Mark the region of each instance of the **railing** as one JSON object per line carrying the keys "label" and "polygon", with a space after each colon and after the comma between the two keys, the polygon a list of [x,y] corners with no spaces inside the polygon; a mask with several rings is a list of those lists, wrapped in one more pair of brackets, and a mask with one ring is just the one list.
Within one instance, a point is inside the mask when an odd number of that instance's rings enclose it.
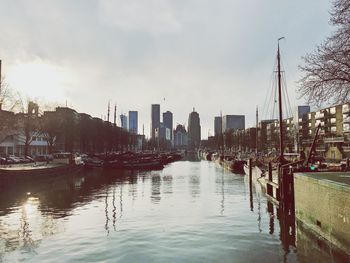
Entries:
{"label": "railing", "polygon": [[324,147],[317,147],[315,148],[316,152],[325,152],[326,150],[326,148]]}
{"label": "railing", "polygon": [[344,137],[326,137],[325,139],[324,137],[324,142],[327,143],[340,143],[344,142]]}
{"label": "railing", "polygon": [[343,151],[346,152],[350,152],[350,146],[342,146]]}
{"label": "railing", "polygon": [[319,119],[324,118],[324,113],[320,113],[318,111],[315,115],[315,119]]}
{"label": "railing", "polygon": [[317,120],[315,123],[316,128],[320,123],[321,127],[325,125],[324,121]]}
{"label": "railing", "polygon": [[302,140],[302,144],[312,144],[313,140],[314,139],[304,139],[306,140]]}

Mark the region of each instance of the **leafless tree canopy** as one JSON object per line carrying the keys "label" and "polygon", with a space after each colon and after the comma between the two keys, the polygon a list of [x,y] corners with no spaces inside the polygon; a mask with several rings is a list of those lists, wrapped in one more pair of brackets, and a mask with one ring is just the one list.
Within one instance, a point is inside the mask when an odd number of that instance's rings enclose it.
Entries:
{"label": "leafless tree canopy", "polygon": [[304,75],[300,81],[298,90],[301,97],[306,97],[311,104],[318,105],[324,102],[335,103],[343,103],[350,100],[350,0],[334,0],[333,4],[333,8],[330,13],[331,15],[330,23],[336,27],[335,32],[320,45],[316,49],[313,53],[308,54],[303,58],[304,64],[299,66]]}
{"label": "leafless tree canopy", "polygon": [[2,78],[0,82],[0,104],[2,105],[2,109],[12,111],[16,109],[18,107],[19,103],[18,94],[15,93],[13,89],[11,89],[11,88],[6,81],[5,78]]}

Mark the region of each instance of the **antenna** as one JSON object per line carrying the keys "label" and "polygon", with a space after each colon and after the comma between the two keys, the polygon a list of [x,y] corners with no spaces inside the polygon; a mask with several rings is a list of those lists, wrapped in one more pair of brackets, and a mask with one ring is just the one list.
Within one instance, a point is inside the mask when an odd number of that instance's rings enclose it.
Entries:
{"label": "antenna", "polygon": [[116,114],[117,110],[117,106],[115,103],[114,112],[114,126],[116,126]]}
{"label": "antenna", "polygon": [[109,123],[110,111],[110,101],[108,101],[108,107],[107,116],[107,120]]}

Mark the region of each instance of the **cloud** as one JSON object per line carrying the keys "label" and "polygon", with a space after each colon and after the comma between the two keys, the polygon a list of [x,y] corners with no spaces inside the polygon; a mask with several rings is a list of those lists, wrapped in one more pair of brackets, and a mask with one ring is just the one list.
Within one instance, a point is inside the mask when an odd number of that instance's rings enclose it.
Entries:
{"label": "cloud", "polygon": [[103,22],[108,26],[112,26],[125,31],[144,31],[155,34],[164,33],[171,33],[180,31],[182,26],[178,18],[177,6],[170,0],[148,0],[150,1],[138,0],[129,1],[125,0],[99,0],[99,14]]}
{"label": "cloud", "polygon": [[[203,129],[202,134],[206,137],[208,129],[213,130],[213,118],[222,110],[224,114],[246,114],[246,125],[254,124],[255,106],[263,104],[270,84],[270,79],[276,52],[276,39],[281,36],[286,36],[286,41],[282,45],[287,81],[292,98],[294,94],[295,82],[299,76],[297,68],[301,56],[315,47],[329,32],[328,18],[329,2],[319,0],[283,2],[276,0],[265,1],[201,0],[62,0],[58,1],[32,0],[0,0],[0,22],[3,26],[0,36],[0,56],[3,61],[4,73],[14,65],[31,63],[41,61],[63,74],[57,79],[65,79],[57,83],[54,78],[46,78],[48,87],[61,90],[51,94],[59,94],[59,101],[63,97],[79,111],[98,116],[105,113],[108,100],[117,102],[119,111],[139,110],[140,128],[144,122],[147,133],[150,120],[150,103],[161,103],[162,111],[171,110],[174,114],[174,121],[180,123],[187,123],[188,115],[194,105],[200,115]],[[22,91],[32,90],[31,96],[36,97],[35,90],[28,87]]]}

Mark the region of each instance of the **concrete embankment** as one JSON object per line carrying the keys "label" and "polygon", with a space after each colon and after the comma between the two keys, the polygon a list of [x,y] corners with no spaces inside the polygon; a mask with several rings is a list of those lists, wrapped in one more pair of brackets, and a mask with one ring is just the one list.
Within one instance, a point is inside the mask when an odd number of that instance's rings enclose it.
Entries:
{"label": "concrete embankment", "polygon": [[328,241],[336,247],[350,256],[350,207],[349,203],[350,197],[350,173],[294,173],[295,207],[296,219],[318,236],[320,236]]}

